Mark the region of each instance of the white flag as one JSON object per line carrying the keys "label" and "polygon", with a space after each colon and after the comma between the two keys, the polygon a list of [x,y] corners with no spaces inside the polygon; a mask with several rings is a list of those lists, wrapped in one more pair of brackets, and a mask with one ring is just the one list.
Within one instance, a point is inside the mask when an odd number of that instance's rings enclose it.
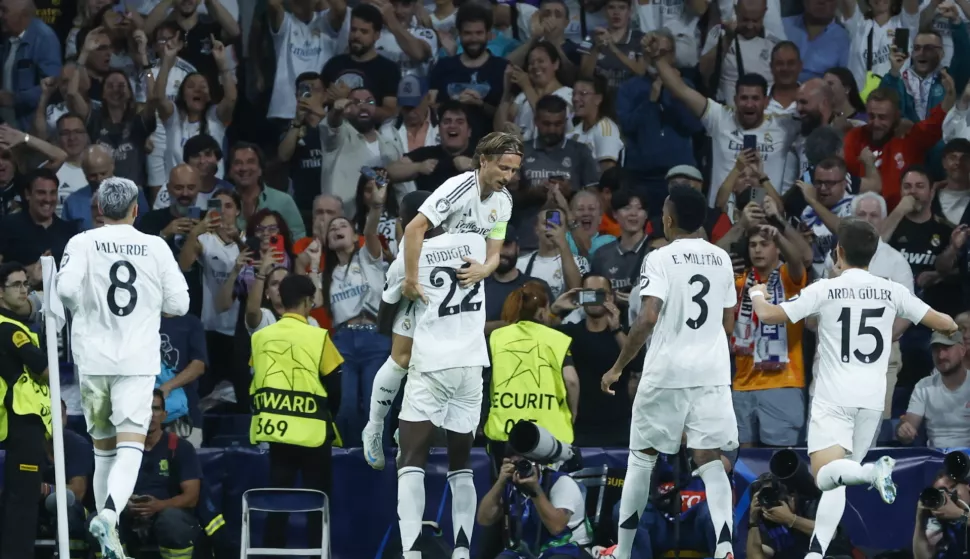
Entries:
{"label": "white flag", "polygon": [[45,316],[52,316],[55,320],[59,331],[66,323],[66,313],[62,303],[56,292],[56,280],[57,266],[53,257],[49,256],[41,257],[44,293],[43,302],[43,309]]}

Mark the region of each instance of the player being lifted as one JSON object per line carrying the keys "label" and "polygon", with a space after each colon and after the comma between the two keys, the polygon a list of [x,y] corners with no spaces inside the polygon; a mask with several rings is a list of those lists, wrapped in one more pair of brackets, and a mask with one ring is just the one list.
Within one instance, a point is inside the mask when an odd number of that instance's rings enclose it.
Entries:
{"label": "player being lifted", "polygon": [[143,234],[132,227],[137,213],[138,187],[130,180],[112,177],[102,182],[96,196],[105,225],[74,236],[67,244],[56,279],[56,291],[67,309],[73,314],[71,348],[79,375],[83,413],[94,445],[95,465],[93,486],[98,514],[91,522],[90,529],[101,545],[103,558],[119,559],[125,558],[117,532],[118,517],[130,500],[140,469],[146,434],[151,419],[155,378],[160,372],[160,319],[162,313],[180,316],[187,312],[189,305],[188,286],[170,248],[160,237]]}
{"label": "player being lifted", "polygon": [[[448,233],[474,233],[486,238],[487,251],[483,261],[465,257],[466,266],[457,272],[462,286],[468,287],[488,277],[497,266],[512,208],[512,197],[505,188],[521,166],[523,146],[518,136],[501,132],[486,135],[478,144],[474,156],[476,169],[445,180],[420,207],[420,213],[407,225],[398,258],[404,261],[405,277],[402,289],[404,296],[412,300],[423,298],[422,288],[418,280],[418,260],[425,233],[439,225]],[[405,330],[392,337],[392,352],[375,377],[370,401],[369,420],[362,433],[365,460],[375,469],[383,469],[385,462],[382,443],[383,421],[399,389],[408,367],[411,351],[410,340]]]}
{"label": "player being lifted", "polygon": [[845,508],[845,486],[870,485],[878,490],[882,499],[890,505],[896,498],[896,488],[891,477],[894,460],[884,455],[873,463],[861,464],[882,421],[888,363],[894,323],[897,317],[947,333],[956,332],[957,324],[947,315],[936,312],[899,284],[870,274],[867,269],[879,243],[879,235],[872,225],[858,219],[843,220],[838,230],[837,267],[841,272],[837,277],[818,281],[803,289],[799,295],[779,305],[769,304],[765,297],[767,290],[763,284],[753,286],[750,291],[754,312],[765,324],[781,324],[787,321],[796,322],[811,316],[817,316],[820,354],[819,372],[811,408],[808,432],[808,451],[817,485],[823,492],[818,508],[808,559],[822,559],[835,533]]}
{"label": "player being lifted", "polygon": [[736,295],[731,257],[722,249],[695,235],[705,222],[707,203],[702,193],[685,185],[672,188],[662,210],[664,233],[670,244],[650,253],[643,263],[639,285],[643,306],[615,365],[602,377],[602,389],[610,394],[622,371],[653,333],[633,406],[628,467],[621,495],[618,542],[611,556],[617,559],[629,559],[638,524],[650,495],[652,473],[659,453],[677,454],[684,434],[706,491],[716,538],[715,558],[733,557],[732,538],[732,489],[720,456],[720,449],[732,450],[738,446],[737,424],[732,401],[728,337],[733,330]]}

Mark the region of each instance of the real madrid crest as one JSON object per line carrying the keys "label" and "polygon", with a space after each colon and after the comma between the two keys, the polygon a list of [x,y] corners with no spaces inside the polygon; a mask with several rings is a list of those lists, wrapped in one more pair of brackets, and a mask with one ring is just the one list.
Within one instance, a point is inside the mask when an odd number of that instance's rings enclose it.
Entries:
{"label": "real madrid crest", "polygon": [[406,330],[410,330],[411,328],[411,322],[409,318],[405,318],[402,325],[405,331]]}
{"label": "real madrid crest", "polygon": [[446,199],[440,199],[435,205],[435,210],[439,213],[443,214],[448,212],[451,208],[451,203]]}
{"label": "real madrid crest", "polygon": [[940,246],[941,242],[940,236],[938,234],[934,234],[931,239],[930,242],[931,246],[935,248]]}
{"label": "real madrid crest", "polygon": [[488,217],[489,224],[490,223],[495,223],[497,220],[497,211],[494,209],[492,209]]}

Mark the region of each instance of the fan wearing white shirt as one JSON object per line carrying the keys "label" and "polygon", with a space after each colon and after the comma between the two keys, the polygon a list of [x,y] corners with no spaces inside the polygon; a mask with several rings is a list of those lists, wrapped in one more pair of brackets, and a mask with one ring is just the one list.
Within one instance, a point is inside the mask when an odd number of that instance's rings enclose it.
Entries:
{"label": "fan wearing white shirt", "polygon": [[600,171],[605,171],[619,164],[624,146],[619,127],[605,112],[603,106],[610,95],[605,77],[595,76],[591,79],[580,78],[574,84],[572,95],[572,102],[576,117],[568,122],[570,130],[565,137],[589,146],[594,159],[599,163]]}
{"label": "fan wearing white shirt", "polygon": [[100,542],[103,556],[110,559],[125,559],[117,532],[118,518],[132,495],[140,468],[147,430],[151,419],[155,380],[161,369],[159,328],[162,313],[179,317],[187,312],[189,304],[188,287],[169,247],[160,237],[142,234],[132,226],[137,215],[138,187],[130,180],[113,177],[102,182],[96,196],[105,226],[79,234],[68,242],[57,277],[56,293],[73,316],[71,346],[79,377],[83,411],[95,450],[95,470],[93,482],[98,515],[90,524],[90,531]]}
{"label": "fan wearing white shirt", "polygon": [[839,4],[842,23],[845,27],[851,39],[848,67],[860,88],[867,86],[867,72],[881,77],[890,71],[890,55],[896,32],[900,30],[909,30],[909,39],[907,47],[911,46],[920,25],[920,0],[902,0],[900,13],[893,14],[894,0],[870,0],[863,2],[856,0],[840,0]]}
{"label": "fan wearing white shirt", "polygon": [[566,235],[566,214],[556,207],[539,212],[535,220],[535,232],[538,239],[538,250],[520,255],[515,266],[526,275],[546,282],[550,287],[553,299],[557,298],[566,290],[582,287],[582,279],[590,270],[590,264],[585,257],[572,254]]}
{"label": "fan wearing white shirt", "polygon": [[[766,114],[766,108],[769,103],[767,81],[760,75],[748,73],[738,80],[735,92],[735,108],[728,107],[707,98],[686,84],[660,48],[661,43],[656,36],[648,36],[645,40],[645,54],[652,61],[663,84],[699,118],[713,141],[712,175],[711,184],[722,185],[733,167],[739,152],[744,149],[744,136],[755,136],[756,150],[763,160],[763,171],[774,185],[782,185],[787,155],[799,132],[799,121],[790,115]],[[709,194],[709,203],[713,206],[718,190],[712,187]]]}
{"label": "fan wearing white shirt", "polygon": [[329,11],[315,12],[317,0],[293,0],[288,11],[281,0],[272,0],[267,3],[271,36],[276,52],[277,59],[275,75],[267,118],[292,120],[296,114],[297,108],[295,84],[298,76],[306,72],[319,72],[331,57],[341,51],[340,39],[345,38],[349,30],[349,21],[346,17],[347,7],[343,0],[329,1]]}
{"label": "fan wearing white shirt", "polygon": [[884,502],[893,504],[897,491],[892,479],[894,460],[885,455],[873,463],[862,464],[881,421],[885,394],[885,373],[889,358],[888,347],[893,337],[893,326],[897,317],[949,334],[957,331],[957,325],[950,316],[935,311],[899,284],[871,275],[867,269],[878,247],[879,234],[871,224],[858,219],[846,219],[838,229],[837,265],[838,277],[821,280],[803,289],[799,295],[779,305],[768,303],[765,297],[768,289],[762,284],[752,287],[750,292],[755,314],[766,324],[781,324],[800,321],[810,316],[817,316],[821,359],[816,391],[812,404],[808,434],[808,451],[817,485],[823,492],[818,508],[808,559],[821,559],[832,540],[845,508],[846,486],[869,485],[877,489]]}
{"label": "fan wearing white shirt", "polygon": [[967,369],[963,362],[966,354],[963,334],[959,333],[948,335],[936,332],[932,336],[930,342],[935,368],[931,375],[920,380],[913,391],[907,410],[896,430],[897,439],[907,445],[913,442],[921,425],[926,422],[927,446],[934,448],[964,448],[970,445],[970,402],[970,385]]}
{"label": "fan wearing white shirt", "polygon": [[613,367],[602,377],[601,386],[609,395],[628,363],[637,355],[649,336],[653,334],[633,405],[628,464],[620,502],[618,542],[611,559],[630,559],[634,537],[652,489],[651,476],[659,453],[674,454],[679,452],[683,435],[692,451],[697,474],[703,481],[716,540],[714,559],[732,558],[733,502],[732,489],[720,457],[720,449],[732,450],[738,447],[738,428],[731,396],[731,370],[728,337],[733,330],[737,299],[732,261],[726,251],[697,237],[706,219],[707,203],[702,193],[688,186],[673,186],[663,208],[664,235],[671,243],[648,254],[642,266],[639,284],[643,306]]}
{"label": "fan wearing white shirt", "polygon": [[402,75],[414,75],[420,78],[427,78],[430,67],[438,50],[438,41],[434,30],[420,26],[415,15],[418,0],[374,0],[373,4],[380,8],[383,15],[387,33],[381,33],[373,47],[382,55],[400,66]]}

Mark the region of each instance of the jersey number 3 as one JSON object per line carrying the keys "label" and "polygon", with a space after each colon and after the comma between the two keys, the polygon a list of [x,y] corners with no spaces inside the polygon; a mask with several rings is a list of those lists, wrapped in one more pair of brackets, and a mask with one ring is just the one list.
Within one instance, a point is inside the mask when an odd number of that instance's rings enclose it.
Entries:
{"label": "jersey number 3", "polygon": [[696,283],[700,284],[700,290],[692,298],[692,302],[699,306],[700,312],[696,318],[687,318],[686,325],[690,328],[696,330],[703,326],[707,321],[709,313],[709,309],[704,297],[710,292],[710,281],[704,276],[700,274],[696,274],[690,278],[689,283],[692,287]]}
{"label": "jersey number 3", "polygon": [[434,287],[443,287],[445,284],[445,279],[441,277],[442,274],[446,276],[450,282],[448,294],[439,306],[438,311],[438,317],[444,317],[454,315],[464,312],[481,310],[482,301],[472,302],[472,300],[479,292],[481,286],[481,282],[475,284],[473,288],[460,302],[460,304],[451,305],[452,300],[456,292],[458,284],[457,272],[455,269],[447,267],[437,267],[432,270],[430,277],[431,283]]}
{"label": "jersey number 3", "polygon": [[[127,261],[122,260],[114,263],[111,267],[109,273],[110,285],[107,292],[107,302],[110,312],[117,316],[122,317],[130,315],[135,308],[137,301],[138,295],[134,285],[137,276],[135,268]],[[128,302],[124,306],[120,306],[117,301],[117,293],[120,289],[128,293]],[[127,271],[127,278],[123,280],[119,277],[119,270],[123,268]]]}
{"label": "jersey number 3", "polygon": [[841,361],[847,364],[850,360],[850,352],[858,360],[864,363],[871,363],[877,361],[881,356],[884,350],[884,343],[882,335],[877,328],[866,324],[868,318],[881,318],[885,312],[885,308],[861,310],[861,316],[857,336],[871,336],[875,341],[875,346],[872,352],[868,354],[864,354],[857,349],[851,351],[850,340],[852,333],[850,328],[851,318],[851,309],[846,307],[842,310],[837,321],[841,324]]}

